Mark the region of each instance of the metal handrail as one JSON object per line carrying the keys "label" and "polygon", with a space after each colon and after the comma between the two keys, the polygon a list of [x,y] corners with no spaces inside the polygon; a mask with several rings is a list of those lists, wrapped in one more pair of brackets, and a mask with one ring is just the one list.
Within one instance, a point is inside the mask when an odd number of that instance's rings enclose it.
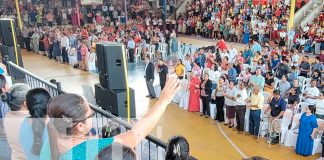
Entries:
{"label": "metal handrail", "polygon": [[[40,82],[35,82],[37,83],[41,82],[43,84],[47,86],[45,87],[50,87],[54,91],[57,93],[51,92],[53,96],[57,95],[60,93],[69,93],[63,90],[58,90],[56,86],[43,79],[38,76],[19,66],[9,61],[10,62],[3,62],[7,65],[8,73],[14,80],[16,76],[17,77],[22,76],[20,75],[15,75],[14,71],[15,72],[19,71],[21,75],[21,73],[25,74],[24,77],[25,79],[27,75],[32,78]],[[88,105],[95,111],[95,112],[100,114],[105,117],[108,118],[117,123],[121,126],[127,128],[125,129],[129,130],[133,127],[126,122],[119,117],[117,117],[114,115],[106,111],[95,105],[91,104]],[[149,141],[164,149],[166,149],[166,144],[162,141],[153,136],[149,135],[145,138]],[[41,83],[40,86],[42,86]]]}

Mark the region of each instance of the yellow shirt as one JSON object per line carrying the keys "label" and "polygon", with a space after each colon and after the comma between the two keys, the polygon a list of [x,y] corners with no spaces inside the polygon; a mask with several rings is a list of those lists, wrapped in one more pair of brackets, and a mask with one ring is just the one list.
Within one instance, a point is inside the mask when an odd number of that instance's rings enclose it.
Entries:
{"label": "yellow shirt", "polygon": [[185,68],[184,65],[180,64],[181,65],[177,65],[175,69],[176,74],[179,78],[179,76],[184,76],[184,72]]}
{"label": "yellow shirt", "polygon": [[252,107],[251,110],[255,110],[262,109],[263,107],[264,101],[264,97],[262,93],[260,91],[258,95],[255,95],[253,92],[250,98],[251,100],[251,106],[256,106],[259,108]]}

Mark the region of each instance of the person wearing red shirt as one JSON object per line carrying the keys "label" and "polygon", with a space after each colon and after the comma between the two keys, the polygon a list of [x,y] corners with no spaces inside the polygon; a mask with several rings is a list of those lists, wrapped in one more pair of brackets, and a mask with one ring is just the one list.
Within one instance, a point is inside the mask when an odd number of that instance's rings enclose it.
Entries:
{"label": "person wearing red shirt", "polygon": [[88,30],[87,32],[86,28],[83,28],[81,32],[81,35],[83,39],[88,39],[89,37]]}
{"label": "person wearing red shirt", "polygon": [[227,50],[227,45],[225,41],[223,40],[225,39],[221,39],[216,45],[220,51],[223,51]]}

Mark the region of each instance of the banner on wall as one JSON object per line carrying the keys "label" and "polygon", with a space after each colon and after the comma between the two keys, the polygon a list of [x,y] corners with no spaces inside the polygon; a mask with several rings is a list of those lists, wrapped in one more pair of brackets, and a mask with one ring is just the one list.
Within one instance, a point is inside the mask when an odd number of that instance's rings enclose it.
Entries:
{"label": "banner on wall", "polygon": [[99,5],[103,4],[103,0],[81,0],[81,5]]}
{"label": "banner on wall", "polygon": [[288,26],[289,30],[293,27],[294,23],[294,19],[295,7],[295,0],[291,0],[290,12],[290,16]]}

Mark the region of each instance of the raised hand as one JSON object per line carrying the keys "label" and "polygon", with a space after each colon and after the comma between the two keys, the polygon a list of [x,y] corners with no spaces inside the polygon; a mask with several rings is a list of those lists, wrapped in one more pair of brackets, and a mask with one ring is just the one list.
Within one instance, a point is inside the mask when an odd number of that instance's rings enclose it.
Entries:
{"label": "raised hand", "polygon": [[181,88],[179,84],[179,81],[176,75],[172,75],[167,78],[166,84],[164,88],[161,93],[160,98],[160,100],[165,101],[167,101],[169,104],[175,95],[180,89]]}

